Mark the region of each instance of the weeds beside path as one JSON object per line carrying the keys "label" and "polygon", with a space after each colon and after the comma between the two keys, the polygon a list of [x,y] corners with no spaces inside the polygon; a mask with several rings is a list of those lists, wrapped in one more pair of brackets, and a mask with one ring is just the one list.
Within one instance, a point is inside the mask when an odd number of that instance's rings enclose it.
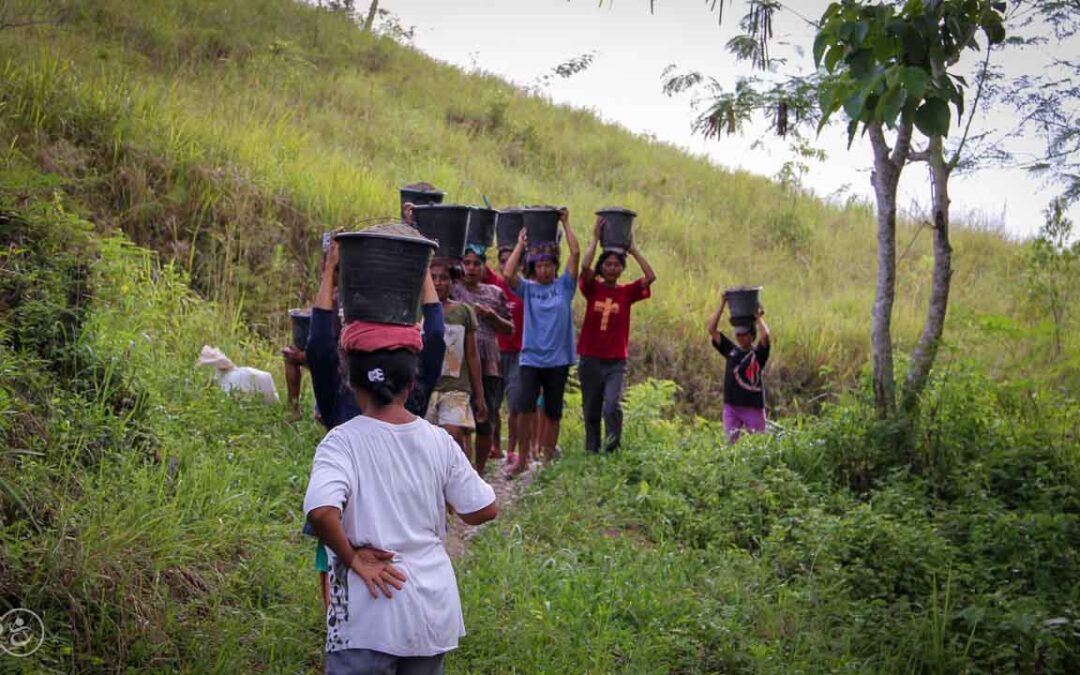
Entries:
{"label": "weeds beside path", "polygon": [[[483,479],[494,488],[500,517],[504,519],[511,513],[515,504],[525,493],[538,469],[533,468],[511,479],[506,476],[503,470],[504,461],[491,461]],[[451,558],[458,559],[466,553],[469,541],[484,530],[484,525],[474,527],[466,524],[456,517],[451,517],[448,529],[446,544],[446,549]]]}

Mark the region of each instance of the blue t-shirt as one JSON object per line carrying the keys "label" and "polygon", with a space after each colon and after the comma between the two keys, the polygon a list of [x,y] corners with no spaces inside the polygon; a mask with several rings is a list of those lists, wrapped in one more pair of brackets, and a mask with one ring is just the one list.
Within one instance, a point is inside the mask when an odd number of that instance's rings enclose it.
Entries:
{"label": "blue t-shirt", "polygon": [[572,320],[572,303],[577,283],[567,270],[554,282],[544,285],[521,278],[514,291],[522,298],[524,310],[524,329],[520,365],[524,366],[545,368],[567,366],[575,363],[574,327]]}

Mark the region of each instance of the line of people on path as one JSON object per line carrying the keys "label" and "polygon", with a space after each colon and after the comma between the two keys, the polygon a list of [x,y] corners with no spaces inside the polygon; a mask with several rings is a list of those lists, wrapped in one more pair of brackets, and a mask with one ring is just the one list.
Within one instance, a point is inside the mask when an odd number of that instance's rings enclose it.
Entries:
{"label": "line of people on path", "polygon": [[[581,385],[586,452],[613,452],[620,448],[632,305],[650,297],[657,276],[639,249],[604,250],[601,245],[602,219],[597,220],[584,258],[565,208],[559,222],[570,255],[560,275],[560,245],[530,246],[523,228],[515,247],[499,249],[498,272],[489,268],[486,248],[470,245],[459,265],[443,259],[432,260],[423,284],[422,323],[404,328],[354,322],[342,326],[337,303],[338,245],[329,241],[304,353],[286,352],[287,362],[309,368],[318,417],[328,432],[317,449],[304,507],[308,533],[317,536],[316,560],[327,618],[327,672],[441,672],[443,654],[455,647],[464,629],[453,571],[444,547],[448,511],[471,525],[488,521],[498,513],[492,488],[482,479],[489,458],[502,456],[500,408],[507,401],[506,474],[513,477],[527,470],[534,450],[545,463],[556,458],[567,380],[576,361]],[[742,431],[763,431],[765,423],[762,371],[769,357],[769,332],[760,312],[753,326],[736,326],[734,341],[719,331],[723,302],[707,326],[714,346],[726,358],[724,424],[734,442]],[[575,340],[573,301],[578,290],[586,302],[579,339]],[[629,256],[641,267],[642,277],[621,285]]]}

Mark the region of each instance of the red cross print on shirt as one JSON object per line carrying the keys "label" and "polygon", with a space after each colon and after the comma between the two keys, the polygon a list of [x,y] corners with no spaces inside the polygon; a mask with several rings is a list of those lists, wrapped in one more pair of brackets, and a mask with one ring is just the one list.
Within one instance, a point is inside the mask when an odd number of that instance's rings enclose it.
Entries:
{"label": "red cross print on shirt", "polygon": [[608,323],[610,314],[620,314],[620,304],[613,301],[612,297],[608,297],[602,302],[598,301],[594,302],[594,311],[603,312],[601,319],[600,330],[605,333],[608,329]]}

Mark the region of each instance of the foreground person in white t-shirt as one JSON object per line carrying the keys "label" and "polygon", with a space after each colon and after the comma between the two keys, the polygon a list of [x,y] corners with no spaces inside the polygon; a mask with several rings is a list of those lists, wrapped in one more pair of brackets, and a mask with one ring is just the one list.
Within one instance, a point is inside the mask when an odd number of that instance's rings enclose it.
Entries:
{"label": "foreground person in white t-shirt", "polygon": [[404,406],[418,363],[411,343],[402,348],[355,351],[356,344],[372,345],[371,332],[350,346],[347,328],[342,335],[350,382],[363,414],[330,430],[318,447],[303,508],[318,537],[330,548],[330,602],[327,612],[326,673],[336,675],[340,673],[442,673],[444,653],[457,647],[459,639],[465,632],[456,578],[444,545],[448,503],[467,524],[478,525],[497,516],[494,490],[478,476],[448,432],[408,413]]}

